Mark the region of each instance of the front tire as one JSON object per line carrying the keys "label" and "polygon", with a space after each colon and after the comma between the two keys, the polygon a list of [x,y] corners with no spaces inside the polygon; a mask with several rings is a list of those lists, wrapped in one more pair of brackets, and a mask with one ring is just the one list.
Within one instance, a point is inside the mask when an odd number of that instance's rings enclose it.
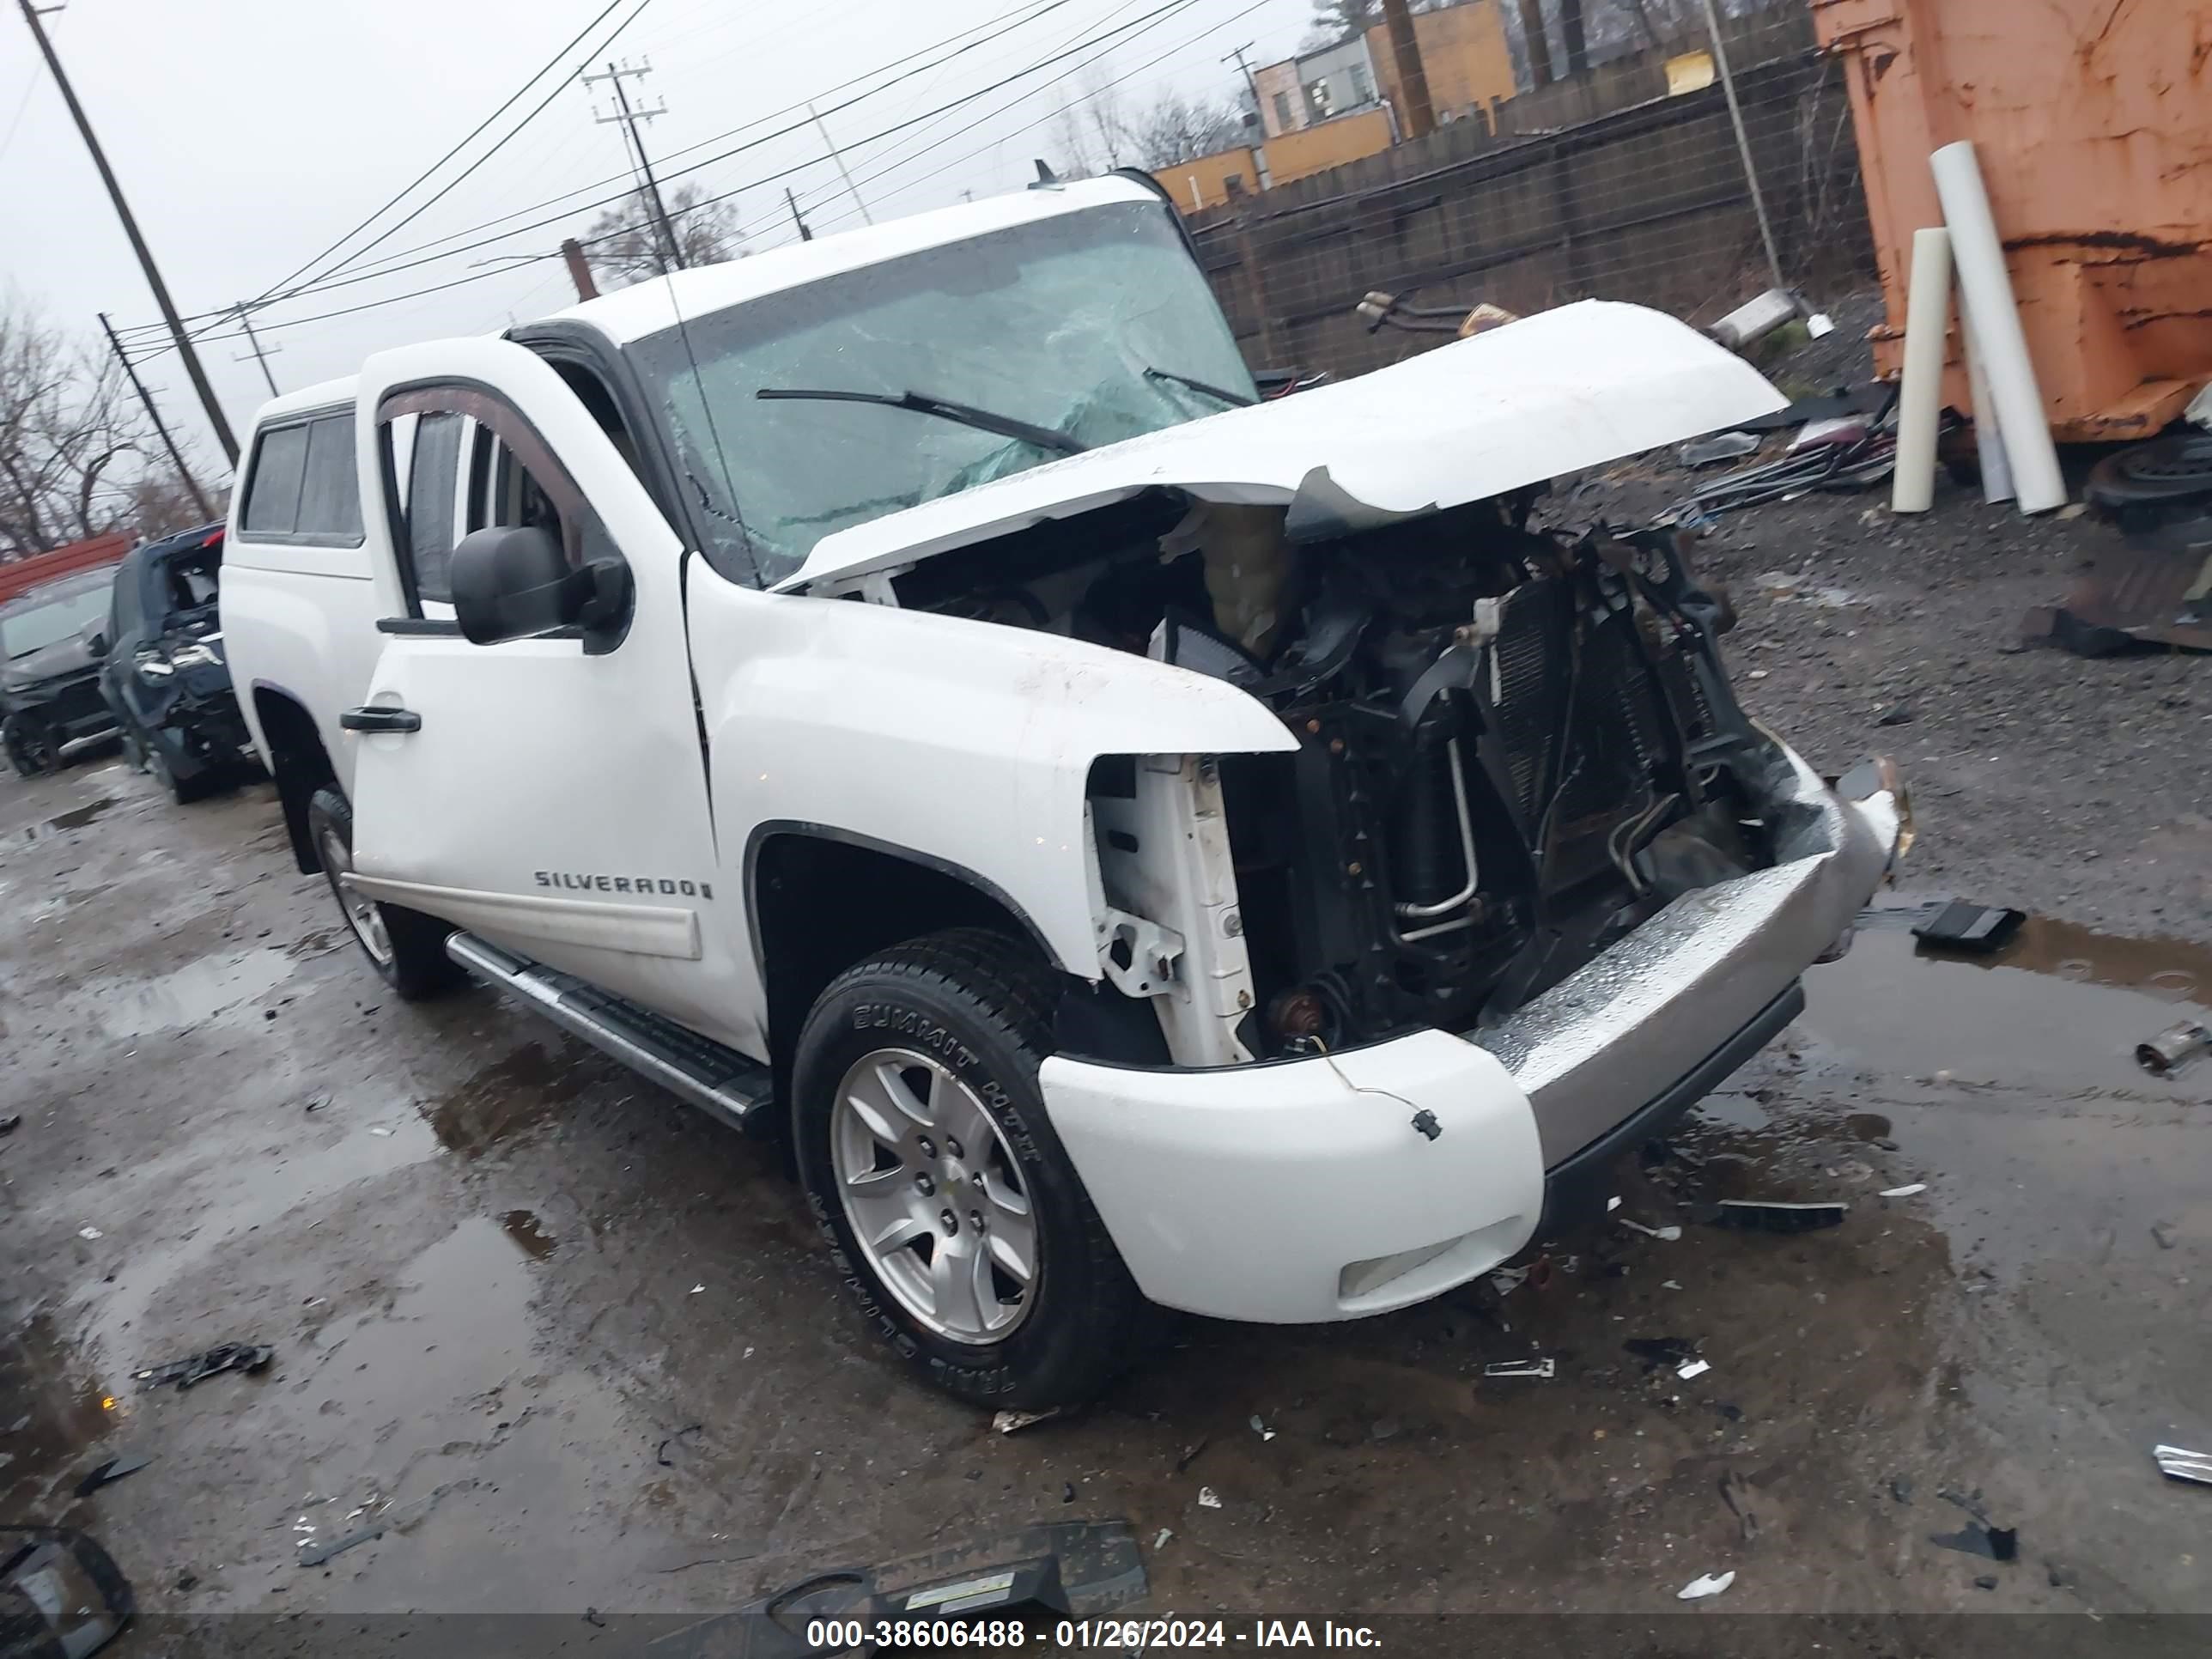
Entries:
{"label": "front tire", "polygon": [[1052,1048],[1051,975],[1030,949],[986,931],[959,929],[896,946],[841,975],[819,997],[799,1039],[793,1066],[793,1134],[800,1179],[847,1284],[870,1322],[932,1384],[976,1403],[1036,1410],[1079,1403],[1094,1395],[1133,1359],[1146,1308],[1045,1114],[1036,1071]]}
{"label": "front tire", "polygon": [[328,884],[349,928],[379,976],[404,1000],[424,1000],[450,989],[465,977],[463,970],[447,956],[444,946],[453,928],[436,919],[399,906],[379,902],[347,890],[340,878],[352,870],[353,820],[349,805],[337,789],[324,787],[311,796],[307,812],[307,828]]}
{"label": "front tire", "polygon": [[58,769],[58,757],[48,727],[34,716],[9,716],[0,733],[9,763],[20,776],[32,779]]}

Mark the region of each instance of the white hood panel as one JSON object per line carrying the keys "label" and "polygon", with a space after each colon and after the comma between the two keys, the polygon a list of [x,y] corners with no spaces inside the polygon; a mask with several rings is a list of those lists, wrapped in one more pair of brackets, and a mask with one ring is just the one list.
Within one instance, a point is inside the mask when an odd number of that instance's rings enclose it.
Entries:
{"label": "white hood panel", "polygon": [[1787,400],[1753,367],[1674,318],[1638,306],[1591,300],[1545,312],[1344,382],[1210,416],[1031,469],[825,536],[781,591],[847,580],[1162,487],[1218,502],[1293,505],[1292,535],[1466,504],[1732,425],[1785,407]]}

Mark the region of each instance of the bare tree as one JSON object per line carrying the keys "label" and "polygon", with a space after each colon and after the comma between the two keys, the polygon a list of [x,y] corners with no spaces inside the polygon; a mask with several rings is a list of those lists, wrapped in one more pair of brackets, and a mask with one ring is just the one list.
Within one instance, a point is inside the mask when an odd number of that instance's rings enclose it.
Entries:
{"label": "bare tree", "polygon": [[0,299],[0,557],[21,556],[119,529],[141,529],[142,495],[182,489],[165,459],[156,463],[143,419],[117,364],[106,352],[70,339],[12,294]]}
{"label": "bare tree", "polygon": [[1060,170],[1073,176],[1093,175],[1119,166],[1138,166],[1150,170],[1173,166],[1233,147],[1244,139],[1243,121],[1236,106],[1228,100],[1197,98],[1165,89],[1147,104],[1132,112],[1113,87],[1094,73],[1082,97],[1060,113],[1056,137],[1065,164]]}
{"label": "bare tree", "polygon": [[[595,218],[581,238],[590,265],[603,288],[616,289],[665,273],[665,253],[647,197],[641,188]],[[693,179],[660,192],[684,267],[718,264],[743,255],[746,252],[734,204],[727,201],[706,201],[702,185]]]}

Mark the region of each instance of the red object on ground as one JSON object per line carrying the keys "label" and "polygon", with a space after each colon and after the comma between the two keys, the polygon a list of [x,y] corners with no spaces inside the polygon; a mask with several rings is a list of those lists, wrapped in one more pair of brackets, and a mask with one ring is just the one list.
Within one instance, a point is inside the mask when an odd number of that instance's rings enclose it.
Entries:
{"label": "red object on ground", "polygon": [[20,560],[0,562],[0,603],[3,603],[37,585],[62,575],[119,562],[138,538],[124,532],[70,544]]}

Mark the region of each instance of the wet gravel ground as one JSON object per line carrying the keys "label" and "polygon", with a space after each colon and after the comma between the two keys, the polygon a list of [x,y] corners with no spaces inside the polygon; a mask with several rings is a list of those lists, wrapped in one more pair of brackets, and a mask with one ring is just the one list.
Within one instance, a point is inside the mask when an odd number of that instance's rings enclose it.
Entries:
{"label": "wet gravel ground", "polygon": [[[1918,957],[1901,927],[1867,926],[1849,957],[1810,975],[1808,1014],[1691,1121],[1668,1159],[1621,1171],[1622,1216],[1680,1238],[1611,1229],[1556,1243],[1537,1278],[1503,1296],[1485,1283],[1401,1316],[1313,1331],[1184,1323],[1169,1350],[1091,1410],[1001,1437],[976,1413],[915,1389],[862,1334],[775,1160],[478,989],[420,1009],[387,1000],[348,944],[319,883],[292,869],[267,786],[181,810],[112,762],[0,792],[0,1113],[22,1118],[0,1141],[0,1522],[66,1521],[98,1534],[155,1614],[540,1611],[558,1616],[558,1647],[589,1645],[607,1614],[720,1609],[818,1569],[970,1541],[1036,1521],[1126,1516],[1144,1544],[1155,1609],[1360,1615],[1577,1610],[1658,1615],[1700,1573],[1737,1574],[1697,1618],[1772,1612],[2212,1612],[2212,1491],[2160,1480],[2152,1444],[2212,1445],[2212,1070],[2160,1082],[2130,1063],[2132,1043],[2212,996],[2207,663],[2007,653],[2021,609],[2056,596],[2094,526],[2021,523],[1954,494],[1925,522],[1857,524],[1869,499],[1820,500],[1743,514],[1708,550],[1744,615],[1729,644],[1752,708],[1831,767],[1888,745],[1915,778],[1922,832],[1904,896],[1952,890],[2042,913],[1996,964]],[[1732,1232],[1700,1219],[1723,1196],[1845,1200],[1842,1226],[1793,1238]],[[271,1344],[269,1370],[150,1393],[134,1370],[230,1339]],[[2019,1534],[2019,1559],[2001,1564],[1931,1543],[1970,1524],[1949,1492]],[[1711,1368],[1689,1380],[1623,1347],[1658,1337],[1689,1343]],[[1397,1651],[1468,1651],[1464,1626],[1393,1626]],[[87,1498],[71,1493],[90,1466],[137,1450],[153,1462]],[[301,1551],[383,1517],[392,1530],[313,1568]],[[1551,1380],[1484,1379],[1486,1362],[1551,1356]],[[1812,1649],[1787,1626],[1747,1626],[1763,1652]],[[164,1651],[156,1624],[113,1650]]]}

